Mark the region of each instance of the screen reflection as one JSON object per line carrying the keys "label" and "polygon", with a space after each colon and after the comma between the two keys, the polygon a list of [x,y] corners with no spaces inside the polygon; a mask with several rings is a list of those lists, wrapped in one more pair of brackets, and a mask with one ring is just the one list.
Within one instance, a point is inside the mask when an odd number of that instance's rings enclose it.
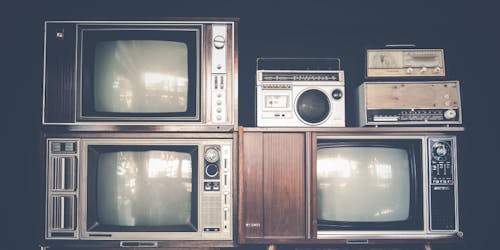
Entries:
{"label": "screen reflection", "polygon": [[99,222],[106,225],[123,226],[155,226],[184,225],[190,221],[191,211],[192,174],[192,162],[190,153],[150,150],[152,151],[125,151],[104,153],[99,156],[97,179],[97,211]]}
{"label": "screen reflection", "polygon": [[409,216],[410,202],[410,164],[407,150],[402,149],[378,147],[334,147],[318,149],[317,160],[318,202],[318,219],[322,220],[352,222],[382,222],[406,220]]}

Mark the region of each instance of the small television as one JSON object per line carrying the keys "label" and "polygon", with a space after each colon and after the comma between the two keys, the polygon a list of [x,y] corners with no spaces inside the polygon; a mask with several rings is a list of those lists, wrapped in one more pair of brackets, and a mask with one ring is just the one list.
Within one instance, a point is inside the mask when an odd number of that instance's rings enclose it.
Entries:
{"label": "small television", "polygon": [[77,136],[74,132],[66,136],[47,137],[45,141],[46,149],[46,161],[45,240],[57,244],[64,240],[83,242],[107,241],[110,247],[140,247],[169,246],[174,242],[212,242],[211,247],[216,245],[227,246],[233,241],[233,189],[234,139],[232,133],[220,134],[171,134],[163,136],[146,134],[141,138],[134,132],[134,138],[122,136],[101,136],[93,137],[89,135]]}
{"label": "small television", "polygon": [[459,234],[457,193],[456,136],[408,135],[384,135],[337,136],[317,135],[313,180],[315,181],[313,203],[315,216],[312,221],[319,239],[345,239],[357,243],[365,243],[373,239],[428,239],[448,237]]}
{"label": "small television", "polygon": [[207,20],[187,19],[156,21],[45,21],[43,125],[47,127],[58,125],[74,130],[124,130],[134,128],[140,130],[231,131],[237,128],[237,66],[236,19],[226,19]]}

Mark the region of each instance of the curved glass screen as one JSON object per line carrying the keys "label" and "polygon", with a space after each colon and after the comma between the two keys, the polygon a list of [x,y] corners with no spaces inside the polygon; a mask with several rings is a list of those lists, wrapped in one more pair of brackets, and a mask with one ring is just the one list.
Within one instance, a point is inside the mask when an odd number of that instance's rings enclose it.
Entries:
{"label": "curved glass screen", "polygon": [[95,53],[94,76],[94,107],[96,112],[157,113],[187,112],[188,103],[188,89],[189,85],[188,64],[188,48],[186,43],[169,41],[153,40],[119,40],[117,41],[102,41],[96,44]]}
{"label": "curved glass screen", "polygon": [[356,147],[329,147],[317,149],[317,183],[318,187],[317,212],[318,220],[349,223],[366,222],[393,222],[409,220],[411,208],[410,204],[411,198],[411,177],[409,151],[401,148],[354,146]]}
{"label": "curved glass screen", "polygon": [[192,185],[192,159],[189,153],[169,151],[128,151],[110,152],[99,155],[97,174],[97,217],[100,224],[115,226],[158,226],[183,225],[191,223]]}

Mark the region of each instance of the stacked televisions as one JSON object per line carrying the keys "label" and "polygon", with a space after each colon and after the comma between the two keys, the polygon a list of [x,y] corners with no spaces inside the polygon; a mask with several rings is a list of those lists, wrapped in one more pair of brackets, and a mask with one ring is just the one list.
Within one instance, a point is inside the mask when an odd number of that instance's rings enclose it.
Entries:
{"label": "stacked televisions", "polygon": [[43,170],[45,177],[44,242],[42,246],[73,244],[115,247],[138,247],[185,246],[205,244],[213,247],[234,245],[234,217],[235,189],[233,171],[236,165],[237,125],[237,19],[174,19],[150,21],[45,21],[45,50],[43,101]]}
{"label": "stacked televisions", "polygon": [[[307,67],[297,68],[295,59],[282,59],[281,64],[261,63],[276,60],[272,58],[258,60],[256,79],[256,116],[257,126],[268,132],[287,132],[311,133],[307,143],[311,146],[305,151],[306,166],[312,166],[306,189],[310,192],[307,208],[312,211],[306,216],[309,222],[308,237],[312,240],[344,240],[348,243],[365,244],[375,240],[425,240],[458,238],[463,234],[459,231],[457,172],[457,146],[456,131],[461,131],[462,118],[459,82],[444,80],[445,75],[444,50],[391,47],[380,49],[367,49],[366,54],[366,82],[362,83],[353,94],[357,107],[344,107],[345,96],[344,75],[341,69],[324,68],[324,62],[332,59],[301,59],[310,63]],[[345,115],[357,115],[357,127],[345,128]],[[300,98],[307,92],[316,92],[309,98]],[[344,116],[336,119],[338,123],[330,122],[329,117]],[[337,78],[331,78],[329,74],[336,74]],[[303,117],[311,117],[310,122]]]}
{"label": "stacked televisions", "polygon": [[[46,21],[45,32],[42,139],[44,183],[44,246],[58,245],[121,247],[234,246],[236,190],[236,176],[238,146],[237,19],[172,19],[160,21]],[[313,173],[305,183],[309,192],[307,206],[311,211],[307,240],[345,239],[349,243],[364,243],[372,239],[409,239],[426,240],[459,236],[457,197],[457,139],[442,126],[462,125],[459,81],[442,81],[445,71],[443,49],[367,49],[367,80],[357,90],[359,128],[346,128],[345,79],[338,58],[263,58],[258,60],[256,92],[257,126],[276,131],[315,133],[307,138],[310,151],[305,152]],[[257,225],[240,221],[244,225]]]}

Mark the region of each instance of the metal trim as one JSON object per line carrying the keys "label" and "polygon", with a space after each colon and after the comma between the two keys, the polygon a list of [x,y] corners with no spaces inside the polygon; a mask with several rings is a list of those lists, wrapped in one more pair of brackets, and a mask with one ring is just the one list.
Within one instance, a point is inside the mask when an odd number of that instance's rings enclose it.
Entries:
{"label": "metal trim", "polygon": [[[204,97],[200,99],[200,93],[205,79],[202,79],[203,72],[200,72],[200,66],[206,58],[204,58],[204,51],[202,45],[204,36],[203,31],[203,25],[192,25],[195,26],[199,26],[199,29],[191,28],[193,29],[185,28],[178,29],[172,28],[158,28],[156,29],[147,27],[143,28],[133,28],[129,29],[123,28],[110,28],[106,29],[90,28],[79,28],[85,24],[77,24],[75,32],[76,33],[75,46],[76,51],[75,60],[75,108],[75,123],[79,122],[86,123],[83,121],[91,119],[104,120],[100,123],[114,124],[113,119],[119,122],[127,119],[136,120],[159,120],[156,122],[167,122],[171,120],[197,121],[199,119],[199,123],[204,123],[200,108],[205,102]],[[174,118],[148,117],[135,117],[131,118],[127,117],[110,117],[104,118],[96,116],[83,116],[83,104],[82,106],[83,94],[83,67],[84,31],[102,31],[123,30],[140,30],[163,31],[194,31],[196,35],[196,49],[200,52],[196,57],[196,82],[200,84],[196,84],[196,98],[197,102],[196,107],[195,117],[189,117],[185,118],[181,117]],[[181,24],[177,25],[161,24],[162,26],[182,26]]]}
{"label": "metal trim", "polygon": [[438,140],[450,140],[451,142],[453,162],[452,161],[454,184],[453,186],[454,190],[454,200],[455,226],[453,230],[435,230],[431,229],[432,221],[432,201],[431,186],[432,188],[431,180],[429,177],[431,173],[431,158],[429,157],[427,162],[428,176],[427,185],[428,183],[428,214],[429,212],[428,221],[428,231],[430,234],[439,233],[443,233],[447,232],[455,234],[459,232],[459,216],[458,199],[459,201],[458,192],[458,169],[457,165],[458,155],[456,136],[437,136],[435,137],[429,137],[427,141],[427,155],[429,156],[432,146],[430,142]]}
{"label": "metal trim", "polygon": [[[79,229],[79,236],[81,240],[157,240],[167,238],[173,240],[233,240],[233,218],[231,209],[229,210],[228,223],[228,229],[217,232],[203,232],[202,206],[203,188],[204,153],[203,146],[210,145],[228,146],[231,151],[235,140],[230,138],[224,139],[214,139],[210,138],[204,139],[185,139],[181,138],[165,139],[146,139],[90,138],[88,139],[81,139],[80,166],[80,192],[81,200],[78,206],[78,217],[80,221]],[[87,231],[87,192],[88,164],[87,159],[88,153],[87,149],[89,145],[132,145],[198,145],[198,175],[195,179],[202,185],[198,185],[198,231],[194,232],[98,232],[98,234]],[[230,196],[230,203],[234,194],[230,183],[227,190]],[[231,182],[234,177],[231,170],[228,171],[228,182]],[[234,161],[232,152],[228,152],[228,162]],[[222,205],[224,194],[221,188],[221,205]],[[224,206],[221,206],[222,210],[222,215],[224,212]],[[101,238],[99,235],[106,236]]]}

